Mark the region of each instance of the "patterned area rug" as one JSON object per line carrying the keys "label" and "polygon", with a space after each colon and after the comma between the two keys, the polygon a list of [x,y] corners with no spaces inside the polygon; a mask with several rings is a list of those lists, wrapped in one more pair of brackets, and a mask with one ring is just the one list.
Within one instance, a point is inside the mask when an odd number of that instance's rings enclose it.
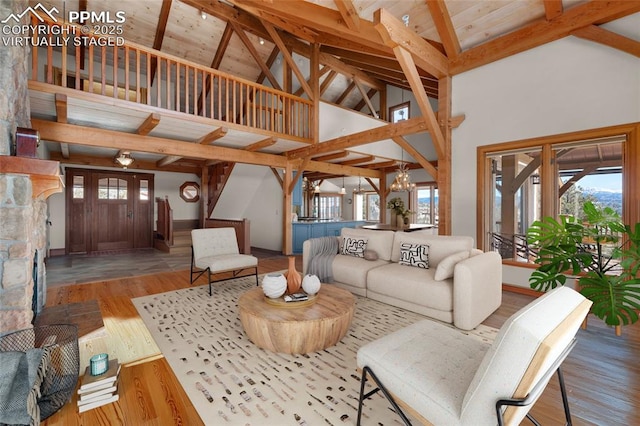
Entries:
{"label": "patterned area rug", "polygon": [[[242,293],[255,287],[255,278],[248,277],[215,284],[213,297],[208,296],[208,285],[132,299],[135,306],[205,424],[210,425],[331,425],[356,424],[360,377],[356,367],[356,355],[358,347],[426,317],[365,298],[356,296],[356,307],[351,329],[338,345],[319,352],[300,355],[274,353],[255,347],[245,334],[239,319],[236,301]],[[365,403],[363,423],[382,425],[402,424],[385,399],[378,393]],[[496,329],[481,325],[469,334],[489,344],[495,336]]]}

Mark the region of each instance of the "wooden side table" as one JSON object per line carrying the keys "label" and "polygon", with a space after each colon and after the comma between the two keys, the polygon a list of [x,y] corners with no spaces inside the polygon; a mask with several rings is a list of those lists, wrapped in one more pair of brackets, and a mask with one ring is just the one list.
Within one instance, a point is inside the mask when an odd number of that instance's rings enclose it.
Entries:
{"label": "wooden side table", "polygon": [[353,295],[348,291],[341,289],[329,284],[324,284],[317,295],[315,303],[298,307],[294,305],[289,305],[282,307],[267,303],[261,288],[255,288],[241,295],[238,301],[240,319],[244,329],[250,339],[256,346],[275,352],[294,354],[302,354],[321,350],[336,344],[342,339],[350,327],[355,307],[355,300]]}

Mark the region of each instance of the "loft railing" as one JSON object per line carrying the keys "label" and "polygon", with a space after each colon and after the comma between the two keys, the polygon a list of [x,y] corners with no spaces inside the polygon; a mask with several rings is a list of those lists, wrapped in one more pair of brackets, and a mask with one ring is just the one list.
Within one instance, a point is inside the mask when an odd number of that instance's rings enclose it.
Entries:
{"label": "loft railing", "polygon": [[312,137],[310,123],[314,104],[308,100],[264,86],[170,55],[128,42],[121,37],[112,36],[107,44],[107,38],[82,33],[80,27],[52,22],[35,24],[60,27],[66,30],[47,31],[48,44],[44,47],[32,47],[31,79],[37,81],[176,111],[281,134],[291,138],[310,141]]}

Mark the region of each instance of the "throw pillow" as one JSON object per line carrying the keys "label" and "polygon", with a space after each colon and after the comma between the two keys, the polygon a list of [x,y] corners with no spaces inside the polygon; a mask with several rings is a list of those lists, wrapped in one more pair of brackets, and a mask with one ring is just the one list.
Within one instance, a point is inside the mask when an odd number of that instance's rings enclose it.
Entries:
{"label": "throw pillow", "polygon": [[376,251],[367,249],[364,252],[364,256],[365,260],[372,261],[374,261],[378,259],[378,256]]}
{"label": "throw pillow", "polygon": [[461,261],[470,257],[470,251],[464,250],[450,255],[441,260],[437,266],[436,271],[433,278],[437,281],[442,281],[449,278],[453,277],[454,269],[456,264]]}
{"label": "throw pillow", "polygon": [[368,240],[364,238],[344,237],[342,247],[341,254],[346,255],[354,256],[355,257],[364,258],[364,253],[366,246]]}
{"label": "throw pillow", "polygon": [[417,267],[425,269],[429,269],[429,246],[424,244],[420,244],[400,243],[400,255],[399,264],[404,265]]}

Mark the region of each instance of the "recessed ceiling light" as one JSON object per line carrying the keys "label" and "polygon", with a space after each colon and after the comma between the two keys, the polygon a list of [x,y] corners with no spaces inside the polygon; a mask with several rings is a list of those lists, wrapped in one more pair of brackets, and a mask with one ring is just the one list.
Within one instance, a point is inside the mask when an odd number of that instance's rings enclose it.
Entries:
{"label": "recessed ceiling light", "polygon": [[203,11],[201,11],[201,18],[204,20],[208,19],[207,18],[207,16],[205,12]]}
{"label": "recessed ceiling light", "polygon": [[407,26],[409,25],[409,20],[410,16],[407,14],[402,16],[402,20],[406,27]]}

